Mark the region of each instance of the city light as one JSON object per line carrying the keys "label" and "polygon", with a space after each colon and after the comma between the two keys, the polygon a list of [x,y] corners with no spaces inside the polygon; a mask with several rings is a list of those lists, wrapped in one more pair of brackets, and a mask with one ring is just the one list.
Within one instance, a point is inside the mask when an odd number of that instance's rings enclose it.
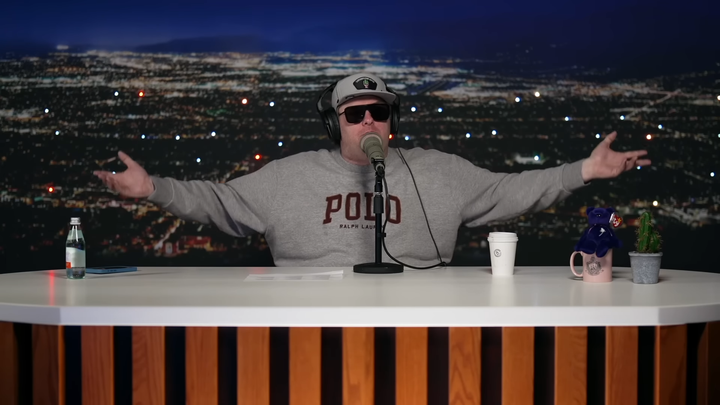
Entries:
{"label": "city light", "polygon": [[281,140],[279,143],[278,141],[278,146],[281,147],[283,146],[283,142]]}
{"label": "city light", "polygon": [[180,140],[181,136],[180,135],[176,135],[175,139],[178,140]]}
{"label": "city light", "polygon": [[44,111],[46,114],[49,113],[49,109],[46,108]]}
{"label": "city light", "polygon": [[141,139],[145,139],[146,137],[145,133],[144,135],[143,133],[141,136]]}
{"label": "city light", "polygon": [[196,160],[197,163],[200,163],[201,162],[201,158],[198,157]]}
{"label": "city light", "polygon": [[276,102],[272,101],[270,103],[269,101],[269,106],[272,107],[274,107],[275,103]]}
{"label": "city light", "polygon": [[212,137],[216,136],[216,132],[214,131],[212,131],[211,134]]}
{"label": "city light", "polygon": [[497,131],[496,130],[492,130],[492,135],[497,135]]}
{"label": "city light", "polygon": [[442,108],[438,108],[437,110],[440,114],[443,110]]}
{"label": "city light", "polygon": [[659,124],[658,127],[658,129],[663,129],[664,128],[662,124]]}
{"label": "city light", "polygon": [[405,138],[404,136],[405,141],[409,141],[410,139],[410,137],[406,135]]}
{"label": "city light", "polygon": [[119,92],[117,91],[115,91],[114,94],[115,97],[119,96]]}
{"label": "city light", "polygon": [[536,97],[540,97],[540,93],[539,92],[535,92],[534,95]]}
{"label": "city light", "polygon": [[56,130],[55,133],[56,136],[60,134],[60,131],[58,130]]}
{"label": "city light", "polygon": [[599,133],[595,135],[596,139],[599,139],[601,136]]}
{"label": "city light", "polygon": [[53,193],[55,191],[54,187],[48,187],[48,192]]}
{"label": "city light", "polygon": [[465,135],[466,138],[470,138],[471,137],[471,133],[469,132],[468,131]]}
{"label": "city light", "polygon": [[652,135],[651,134],[647,134],[646,137],[647,140],[651,140],[652,139]]}
{"label": "city light", "polygon": [[535,157],[534,155],[534,160],[537,161],[539,161],[540,158],[537,154]]}
{"label": "city light", "polygon": [[410,112],[416,112],[417,110],[418,109],[414,106],[412,106],[410,110],[412,111]]}
{"label": "city light", "polygon": [[620,120],[625,120],[625,116],[623,115],[621,115],[620,118]]}
{"label": "city light", "polygon": [[145,96],[145,92],[141,90],[140,92],[139,90],[138,96],[142,98],[143,97]]}
{"label": "city light", "polygon": [[659,205],[658,201],[653,201],[653,206],[657,207]]}
{"label": "city light", "polygon": [[255,156],[255,160],[259,160],[261,159],[261,155],[260,154],[256,154]]}
{"label": "city light", "polygon": [[241,101],[242,104],[244,105],[248,103],[248,99],[247,98],[243,98]]}
{"label": "city light", "polygon": [[519,103],[521,100],[521,98],[520,97],[516,97],[515,99],[516,100],[514,101]]}
{"label": "city light", "polygon": [[570,121],[570,117],[568,116],[567,116],[563,119],[567,122],[568,121]]}

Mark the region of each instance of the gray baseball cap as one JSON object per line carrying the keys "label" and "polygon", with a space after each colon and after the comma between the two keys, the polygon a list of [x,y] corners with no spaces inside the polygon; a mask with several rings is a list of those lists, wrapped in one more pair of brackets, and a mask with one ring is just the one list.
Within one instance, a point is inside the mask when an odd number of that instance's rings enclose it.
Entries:
{"label": "gray baseball cap", "polygon": [[398,99],[396,95],[388,91],[384,81],[375,75],[367,73],[360,73],[351,75],[340,80],[333,91],[331,102],[333,108],[337,111],[339,106],[353,98],[363,96],[375,96],[381,98],[389,104],[393,104]]}

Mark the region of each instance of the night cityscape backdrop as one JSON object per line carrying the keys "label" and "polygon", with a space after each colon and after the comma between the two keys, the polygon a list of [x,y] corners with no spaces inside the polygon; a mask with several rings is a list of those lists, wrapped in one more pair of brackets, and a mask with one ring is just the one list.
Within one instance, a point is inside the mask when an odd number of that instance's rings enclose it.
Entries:
{"label": "night cityscape backdrop", "polygon": [[659,6],[649,2],[605,2],[601,6],[559,1],[543,4],[521,1],[468,5],[453,1],[396,3],[381,9],[375,3],[347,5],[319,2],[301,6],[285,1],[250,5],[227,2],[184,3],[156,1],[97,4],[86,1],[66,3],[37,2],[10,5],[0,17],[0,220],[0,272],[62,268],[67,225],[71,216],[81,216],[88,245],[88,265],[272,266],[273,260],[262,235],[235,239],[210,226],[183,221],[142,200],[123,199],[106,189],[91,173],[98,169],[124,171],[120,161],[105,162],[121,149],[155,175],[223,182],[253,171],[272,160],[303,151],[332,148],[313,105],[321,90],[345,75],[363,71],[376,73],[401,94],[401,126],[392,146],[432,148],[456,154],[493,171],[515,172],[549,167],[586,157],[604,136],[617,130],[616,150],[647,149],[653,163],[609,181],[598,181],[550,209],[503,223],[460,230],[452,265],[489,266],[486,237],[493,229],[519,232],[517,265],[565,265],[587,222],[586,206],[613,206],[625,221],[617,231],[625,246],[613,255],[615,266],[629,266],[627,252],[634,249],[635,219],[645,210],[652,210],[664,239],[663,267],[719,272],[713,252],[720,221],[720,153],[720,47],[716,25],[720,5],[694,1]]}

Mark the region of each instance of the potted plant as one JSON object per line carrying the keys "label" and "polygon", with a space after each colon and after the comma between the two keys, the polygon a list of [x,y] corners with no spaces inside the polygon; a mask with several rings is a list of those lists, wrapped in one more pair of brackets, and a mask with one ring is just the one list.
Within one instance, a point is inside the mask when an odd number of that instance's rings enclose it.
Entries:
{"label": "potted plant", "polygon": [[661,248],[661,237],[654,227],[652,214],[646,210],[639,218],[639,226],[636,232],[637,236],[636,246],[637,250],[629,253],[633,278],[633,282],[639,284],[653,284],[658,283],[662,255]]}

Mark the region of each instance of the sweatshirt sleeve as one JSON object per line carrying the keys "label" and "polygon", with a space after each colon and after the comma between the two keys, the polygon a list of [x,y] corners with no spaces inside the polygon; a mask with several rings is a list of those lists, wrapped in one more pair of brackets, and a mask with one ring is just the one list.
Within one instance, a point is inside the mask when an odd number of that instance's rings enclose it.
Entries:
{"label": "sweatshirt sleeve", "polygon": [[452,166],[457,183],[454,188],[462,218],[462,223],[469,227],[479,226],[489,222],[502,221],[543,210],[568,197],[572,192],[585,186],[581,172],[583,160],[546,169],[530,170],[519,173],[495,173],[477,166],[462,158],[455,156]]}
{"label": "sweatshirt sleeve", "polygon": [[277,184],[276,166],[274,161],[256,171],[234,179],[226,183],[216,183],[202,180],[182,181],[170,178],[151,177],[156,190],[147,199],[180,218],[217,226],[220,230],[231,235],[241,237],[248,236],[254,233],[265,233],[272,210]]}

